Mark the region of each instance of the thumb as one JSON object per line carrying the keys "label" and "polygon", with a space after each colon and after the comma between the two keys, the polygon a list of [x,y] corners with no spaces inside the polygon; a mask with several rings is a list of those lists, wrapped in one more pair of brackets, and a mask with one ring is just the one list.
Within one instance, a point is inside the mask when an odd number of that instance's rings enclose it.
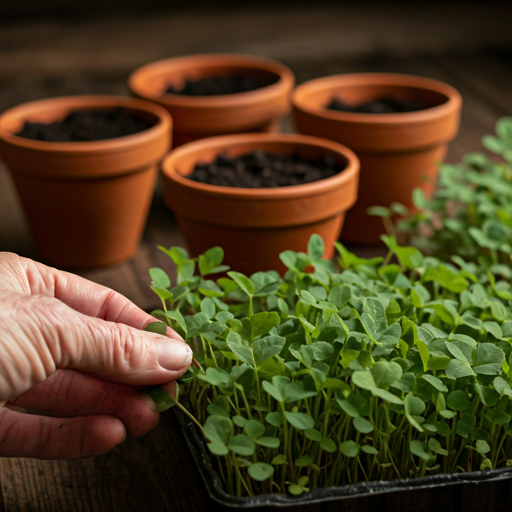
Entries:
{"label": "thumb", "polygon": [[77,314],[81,320],[64,344],[66,348],[57,367],[91,372],[121,383],[136,385],[149,385],[166,383],[182,376],[191,364],[193,355],[190,347],[181,340],[170,338],[154,333],[138,330],[129,326]]}
{"label": "thumb", "polygon": [[13,398],[49,376],[57,369],[69,368],[92,373],[120,383],[143,386],[166,383],[180,377],[188,368],[192,360],[192,350],[183,341],[136,329],[127,325],[90,317],[76,311],[57,299],[39,295],[30,296],[12,293],[5,301],[0,300],[0,316],[0,323],[3,327],[3,335],[0,339],[0,400]]}

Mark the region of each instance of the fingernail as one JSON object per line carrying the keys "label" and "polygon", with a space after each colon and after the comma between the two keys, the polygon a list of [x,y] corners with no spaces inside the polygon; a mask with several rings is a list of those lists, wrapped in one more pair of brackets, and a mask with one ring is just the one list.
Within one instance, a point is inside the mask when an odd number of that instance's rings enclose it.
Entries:
{"label": "fingernail", "polygon": [[186,343],[168,338],[162,338],[157,341],[158,359],[159,365],[167,370],[176,371],[191,365],[193,353],[191,349]]}

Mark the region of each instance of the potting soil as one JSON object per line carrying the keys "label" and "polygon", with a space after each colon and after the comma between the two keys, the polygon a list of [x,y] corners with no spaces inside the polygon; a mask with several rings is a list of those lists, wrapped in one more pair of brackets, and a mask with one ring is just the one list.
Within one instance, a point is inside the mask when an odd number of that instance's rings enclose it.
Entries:
{"label": "potting soil", "polygon": [[186,177],[198,182],[222,186],[248,188],[271,188],[298,185],[313,182],[334,176],[343,170],[347,165],[336,163],[332,157],[326,155],[323,159],[311,161],[299,155],[276,154],[258,150],[251,153],[237,157],[233,157],[223,154],[218,155],[212,162],[206,163],[202,162],[197,164],[191,174]]}
{"label": "potting soil", "polygon": [[180,86],[169,85],[166,93],[194,96],[205,96],[222,95],[246,92],[258,89],[274,84],[278,80],[277,76],[272,78],[265,78],[240,74],[224,75],[209,76],[196,80],[186,80],[184,84]]}
{"label": "potting soil", "polygon": [[346,112],[379,114],[398,113],[412,112],[429,108],[429,106],[419,100],[411,99],[404,99],[388,97],[382,97],[358,104],[350,104],[338,97],[334,97],[326,107],[327,109]]}
{"label": "potting soil", "polygon": [[26,121],[21,131],[15,134],[21,137],[36,140],[58,142],[72,142],[93,141],[116,138],[137,133],[150,128],[152,124],[127,112],[121,108],[103,110],[78,110],[69,112],[65,119],[48,124]]}

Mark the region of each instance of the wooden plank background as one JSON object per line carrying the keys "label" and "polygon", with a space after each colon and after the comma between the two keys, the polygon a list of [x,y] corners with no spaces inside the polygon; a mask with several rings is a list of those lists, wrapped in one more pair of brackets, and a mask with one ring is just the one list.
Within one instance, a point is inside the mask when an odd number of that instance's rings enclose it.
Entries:
{"label": "wooden plank background", "polygon": [[[0,24],[0,111],[23,102],[44,97],[88,93],[127,94],[126,79],[131,70],[152,60],[182,54],[219,51],[255,53],[279,59],[291,67],[299,82],[328,74],[363,71],[385,71],[418,74],[449,82],[463,94],[464,104],[460,136],[451,144],[447,160],[455,163],[465,152],[479,150],[481,136],[492,132],[497,118],[512,114],[512,3],[488,2],[484,4],[400,4],[292,7],[168,11],[91,15],[86,17],[42,18]],[[0,460],[0,511],[173,511],[215,511],[215,505],[208,497],[172,414],[165,414],[158,427],[142,439],[130,439],[106,456],[75,461]],[[173,266],[155,247],[184,244],[171,212],[164,207],[157,188],[141,246],[132,261],[108,268],[80,272],[83,276],[122,292],[146,311],[159,306],[149,289],[148,269],[158,265],[174,276]],[[479,500],[474,486],[451,489],[425,495],[419,504],[410,497],[372,497],[357,501],[349,500],[335,510],[364,510],[376,507],[382,511],[429,510],[442,501],[446,511],[471,510]],[[5,167],[0,162],[0,251],[10,251],[30,257],[38,258],[15,189]],[[511,487],[501,487],[480,506],[484,509],[512,497]],[[326,505],[321,510],[335,509]]]}

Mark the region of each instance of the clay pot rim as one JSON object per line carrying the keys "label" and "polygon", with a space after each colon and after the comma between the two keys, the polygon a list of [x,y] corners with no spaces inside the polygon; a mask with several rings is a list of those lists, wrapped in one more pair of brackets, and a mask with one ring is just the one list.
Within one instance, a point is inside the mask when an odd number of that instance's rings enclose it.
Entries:
{"label": "clay pot rim", "polygon": [[[349,73],[329,76],[311,80],[303,83],[295,88],[292,94],[292,106],[315,117],[350,123],[387,124],[405,124],[413,122],[423,122],[439,118],[447,115],[462,107],[462,98],[459,92],[451,86],[441,81],[425,77],[398,73]],[[446,96],[447,100],[439,105],[411,112],[380,114],[344,112],[327,109],[323,107],[312,108],[304,102],[303,97],[312,91],[334,89],[358,84],[363,85],[381,85],[417,88],[435,91]]]}
{"label": "clay pot rim", "polygon": [[[251,200],[268,200],[291,199],[319,195],[336,187],[340,187],[357,178],[359,171],[359,159],[351,149],[339,143],[318,137],[298,134],[247,134],[226,135],[208,138],[188,143],[173,150],[162,160],[161,167],[164,177],[184,187],[192,189],[198,194],[211,195],[226,198],[234,198]],[[200,183],[186,178],[176,171],[174,163],[186,155],[216,148],[220,150],[238,145],[254,144],[256,148],[261,142],[267,142],[289,144],[299,144],[319,147],[336,152],[346,159],[347,165],[343,171],[331,177],[309,183],[284,187],[250,189],[252,188],[230,187]]]}
{"label": "clay pot rim", "polygon": [[[209,54],[196,54],[160,60],[144,65],[131,73],[128,79],[128,85],[130,89],[136,96],[146,99],[177,107],[194,108],[216,108],[225,107],[240,108],[266,101],[268,98],[281,95],[294,86],[295,78],[291,69],[278,61],[254,55],[222,53],[213,53]],[[171,71],[173,65],[187,63],[191,63],[188,67],[194,69],[219,65],[237,68],[251,68],[273,73],[279,76],[278,82],[255,90],[237,93],[207,96],[189,96],[169,93],[159,94],[148,94],[138,86],[136,82],[139,76],[155,69],[168,67]]]}
{"label": "clay pot rim", "polygon": [[[169,113],[162,107],[149,101],[118,95],[74,95],[36,100],[18,105],[7,110],[0,115],[0,140],[11,145],[26,149],[37,151],[70,154],[87,152],[103,153],[120,151],[146,144],[156,138],[161,137],[163,133],[169,133],[172,128],[172,119]],[[15,120],[25,119],[33,114],[55,110],[77,110],[104,107],[122,107],[148,113],[157,117],[156,125],[137,133],[120,137],[90,141],[70,142],[40,141],[17,136],[6,127]]]}

